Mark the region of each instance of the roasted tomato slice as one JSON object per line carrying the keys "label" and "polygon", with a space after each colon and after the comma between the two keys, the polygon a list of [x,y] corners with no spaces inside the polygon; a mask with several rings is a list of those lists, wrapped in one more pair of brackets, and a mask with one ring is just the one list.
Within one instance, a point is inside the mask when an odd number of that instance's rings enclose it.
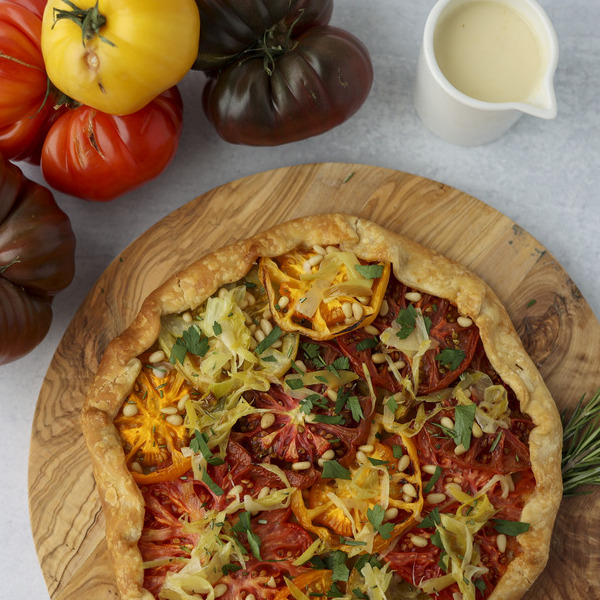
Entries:
{"label": "roasted tomato slice", "polygon": [[[331,588],[332,582],[332,571],[325,569],[312,569],[299,575],[293,579],[292,585],[301,591],[306,597],[327,597],[326,592]],[[285,588],[279,591],[274,600],[289,600],[297,598],[290,587],[286,586]]]}
{"label": "roasted tomato slice", "polygon": [[309,250],[296,250],[276,259],[262,258],[259,265],[259,274],[268,295],[273,317],[284,331],[298,331],[315,340],[326,340],[370,323],[378,314],[390,274],[390,263],[363,264],[353,253],[335,249],[325,250],[318,248]]}
{"label": "roasted tomato slice", "polygon": [[[422,358],[420,365],[418,394],[425,395],[449,387],[469,366],[474,356],[479,338],[478,328],[470,319],[460,318],[457,308],[448,301],[413,289],[391,278],[383,303],[383,309],[372,324],[381,332],[387,328],[397,319],[402,319],[402,314],[409,306],[420,311],[424,318],[428,320],[431,345]],[[410,373],[410,359],[401,352],[389,350],[394,361],[403,360],[405,365],[400,371],[404,377]],[[400,384],[396,383],[390,391],[394,392],[400,390]]]}
{"label": "roasted tomato slice", "polygon": [[183,456],[181,448],[188,445],[189,436],[184,425],[185,410],[183,406],[187,398],[195,398],[198,393],[184,380],[183,376],[166,361],[150,363],[151,353],[140,356],[143,366],[133,389],[127,397],[114,421],[122,439],[126,456],[126,463],[137,483],[142,484],[170,480],[186,473],[190,467],[190,459]]}
{"label": "roasted tomato slice", "polygon": [[[246,394],[247,399],[252,398],[252,404],[262,411],[240,419],[232,432],[232,439],[245,448],[255,462],[272,462],[285,469],[293,487],[307,488],[318,478],[319,459],[328,452],[341,461],[351,461],[358,446],[365,442],[374,405],[369,397],[356,397],[363,416],[355,420],[347,406],[338,414],[334,414],[334,402],[329,401],[329,408],[316,407],[307,408],[302,399],[291,397],[280,385],[272,385],[268,392],[251,392]],[[328,398],[315,392],[314,396],[319,398],[319,404],[326,402]]]}

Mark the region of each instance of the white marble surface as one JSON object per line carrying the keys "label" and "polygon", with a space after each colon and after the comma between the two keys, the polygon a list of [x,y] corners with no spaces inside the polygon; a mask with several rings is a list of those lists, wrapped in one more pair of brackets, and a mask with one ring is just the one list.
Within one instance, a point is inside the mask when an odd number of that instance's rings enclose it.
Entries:
{"label": "white marble surface", "polygon": [[[206,120],[199,105],[204,76],[196,72],[187,76],[181,86],[185,102],[185,128],[178,155],[163,176],[139,190],[107,204],[95,204],[56,194],[60,206],[69,214],[78,239],[75,279],[69,289],[56,297],[54,323],[45,341],[27,357],[0,369],[0,439],[2,495],[2,517],[0,521],[1,598],[48,598],[48,594],[36,556],[28,516],[27,475],[30,429],[39,390],[55,349],[81,301],[111,260],[127,245],[165,215],[205,191],[239,177],[282,166],[312,162],[356,162],[398,169],[444,182],[473,195],[507,215],[540,241],[569,273],[595,312],[600,318],[600,132],[600,35],[600,3],[596,0],[540,0],[557,28],[561,54],[555,79],[559,113],[553,122],[524,116],[509,133],[493,144],[472,148],[455,147],[437,139],[424,128],[413,109],[411,91],[424,22],[434,0],[337,0],[332,23],[353,31],[370,49],[375,71],[374,89],[362,109],[348,122],[322,136],[278,148],[253,148],[233,146],[221,141]],[[35,180],[42,181],[39,171],[27,166],[24,171]]]}

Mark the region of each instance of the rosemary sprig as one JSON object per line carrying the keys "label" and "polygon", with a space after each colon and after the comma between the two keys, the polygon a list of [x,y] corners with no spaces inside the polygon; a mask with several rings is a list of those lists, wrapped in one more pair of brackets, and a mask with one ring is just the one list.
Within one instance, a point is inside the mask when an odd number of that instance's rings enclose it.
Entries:
{"label": "rosemary sprig", "polygon": [[563,445],[562,458],[563,496],[570,496],[589,493],[592,490],[581,490],[581,486],[600,485],[600,388],[590,401],[584,404],[585,393],[581,398],[569,420],[566,420],[566,411],[562,411],[561,418],[563,425]]}

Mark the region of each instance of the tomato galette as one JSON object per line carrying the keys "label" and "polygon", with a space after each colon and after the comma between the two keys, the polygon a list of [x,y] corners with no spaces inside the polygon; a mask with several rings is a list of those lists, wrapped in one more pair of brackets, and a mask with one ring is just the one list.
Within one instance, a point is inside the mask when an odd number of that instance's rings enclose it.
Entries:
{"label": "tomato galette", "polygon": [[496,295],[478,278],[459,265],[411,241],[358,217],[333,213],[291,221],[210,254],[173,277],[147,298],[132,325],[108,346],[83,410],[82,424],[105,514],[107,542],[122,599],[214,600],[309,600],[315,598],[480,600],[521,598],[541,571],[548,557],[551,532],[561,496],[561,427],[557,409]]}

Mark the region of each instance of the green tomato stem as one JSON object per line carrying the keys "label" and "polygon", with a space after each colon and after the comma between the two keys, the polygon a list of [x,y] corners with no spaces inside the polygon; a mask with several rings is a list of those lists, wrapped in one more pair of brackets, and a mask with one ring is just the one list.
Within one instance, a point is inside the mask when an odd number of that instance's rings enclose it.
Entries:
{"label": "green tomato stem", "polygon": [[116,45],[99,33],[102,28],[106,26],[107,20],[105,16],[100,13],[98,6],[99,0],[97,0],[93,8],[86,9],[82,9],[69,0],[63,0],[64,3],[70,7],[70,9],[64,9],[54,8],[54,16],[53,29],[60,20],[65,19],[70,20],[81,28],[82,32],[82,42],[85,48],[86,42],[97,36],[104,42],[112,46]]}

